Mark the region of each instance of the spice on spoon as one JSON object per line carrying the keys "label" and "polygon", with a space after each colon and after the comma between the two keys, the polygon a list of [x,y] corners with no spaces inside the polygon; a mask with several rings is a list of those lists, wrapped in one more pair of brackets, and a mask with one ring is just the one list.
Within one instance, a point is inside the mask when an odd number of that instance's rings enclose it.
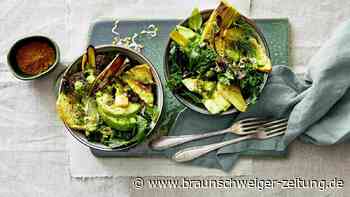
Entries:
{"label": "spice on spoon", "polygon": [[54,63],[56,58],[55,51],[47,42],[41,41],[31,41],[24,44],[20,47],[18,49],[16,55],[16,60],[19,67],[23,73],[30,75],[36,75],[41,73],[48,69]]}

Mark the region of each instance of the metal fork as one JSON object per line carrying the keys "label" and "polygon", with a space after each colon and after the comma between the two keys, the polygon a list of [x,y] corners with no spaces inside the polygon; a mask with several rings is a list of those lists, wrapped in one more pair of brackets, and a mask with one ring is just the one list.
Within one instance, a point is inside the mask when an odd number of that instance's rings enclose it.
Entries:
{"label": "metal fork", "polygon": [[263,124],[267,126],[277,126],[286,125],[287,119],[282,119],[271,121],[266,120],[257,118],[247,118],[234,123],[231,127],[221,130],[213,132],[206,133],[200,134],[185,135],[177,136],[163,136],[159,138],[152,141],[150,145],[152,149],[157,150],[163,150],[169,148],[186,143],[192,141],[207,138],[214,136],[221,135],[228,133],[233,133],[239,135],[246,135],[251,134],[257,132],[257,130]]}
{"label": "metal fork", "polygon": [[194,159],[204,155],[212,151],[216,150],[225,146],[240,142],[244,140],[253,139],[266,139],[270,138],[284,134],[287,127],[287,125],[283,125],[285,126],[277,126],[259,127],[258,132],[247,135],[241,137],[226,141],[212,144],[208,145],[189,147],[179,151],[174,154],[173,159],[177,162],[183,162],[190,161]]}

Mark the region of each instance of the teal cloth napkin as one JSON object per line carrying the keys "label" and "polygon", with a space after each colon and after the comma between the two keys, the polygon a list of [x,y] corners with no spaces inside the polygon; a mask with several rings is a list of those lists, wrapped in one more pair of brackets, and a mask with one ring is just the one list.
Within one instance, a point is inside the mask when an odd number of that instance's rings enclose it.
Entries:
{"label": "teal cloth napkin", "polygon": [[[207,131],[216,130],[231,124],[236,121],[248,117],[258,117],[275,118],[288,117],[288,128],[285,136],[264,140],[250,140],[224,147],[203,157],[193,160],[187,164],[203,166],[211,168],[219,168],[227,171],[231,170],[241,154],[256,155],[285,155],[287,146],[294,140],[299,138],[306,142],[321,145],[329,145],[342,142],[348,140],[350,135],[350,92],[348,89],[350,85],[350,21],[343,24],[337,29],[332,37],[328,40],[311,60],[307,66],[308,70],[306,75],[300,78],[295,74],[286,66],[274,66],[267,83],[257,103],[249,107],[248,112],[242,113],[236,117],[232,116],[228,117],[225,123],[216,124],[215,118],[209,116],[201,115],[187,109],[181,114],[175,125],[171,130],[169,135],[176,135],[189,134],[182,128],[188,128],[188,124],[193,128],[198,128],[191,133],[201,133]],[[193,142],[164,151],[164,154],[170,157],[178,150],[191,146],[209,144],[238,137],[232,134],[227,135]]]}

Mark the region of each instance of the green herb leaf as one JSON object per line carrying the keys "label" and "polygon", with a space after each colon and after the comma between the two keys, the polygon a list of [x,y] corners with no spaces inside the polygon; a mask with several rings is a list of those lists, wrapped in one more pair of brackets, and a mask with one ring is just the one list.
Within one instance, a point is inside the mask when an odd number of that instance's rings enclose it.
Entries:
{"label": "green herb leaf", "polygon": [[211,48],[207,46],[201,47],[202,43],[197,41],[198,42],[193,42],[189,44],[186,54],[187,54],[189,61],[189,63],[188,68],[192,71],[200,72],[207,71],[209,67],[211,67],[216,61],[218,56],[214,49]]}
{"label": "green herb leaf", "polygon": [[171,74],[168,81],[167,82],[167,86],[170,90],[174,90],[173,91],[182,86],[182,75],[180,71],[178,71],[176,72]]}
{"label": "green herb leaf", "polygon": [[202,23],[202,17],[198,8],[194,8],[192,12],[192,14],[190,18],[189,17],[189,22],[188,22],[189,27],[195,31],[199,31],[201,27]]}
{"label": "green herb leaf", "polygon": [[260,91],[260,85],[263,83],[264,79],[264,73],[258,72],[256,70],[252,64],[250,63],[246,63],[244,68],[245,76],[243,79],[239,80],[239,83],[242,93],[245,98],[249,98],[248,97],[251,99],[251,103],[254,104],[256,101]]}

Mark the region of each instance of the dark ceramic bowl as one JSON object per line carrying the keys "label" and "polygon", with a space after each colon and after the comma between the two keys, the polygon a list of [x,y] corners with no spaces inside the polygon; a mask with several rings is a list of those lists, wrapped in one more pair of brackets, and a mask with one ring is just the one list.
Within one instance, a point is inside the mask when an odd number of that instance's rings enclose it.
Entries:
{"label": "dark ceramic bowl", "polygon": [[[26,37],[17,41],[10,49],[7,58],[9,68],[16,78],[23,80],[33,80],[41,77],[45,75],[54,70],[57,65],[58,65],[60,58],[60,54],[58,46],[53,40],[47,37],[38,35],[27,37]],[[43,41],[47,43],[54,49],[55,53],[55,62],[51,65],[50,65],[48,69],[36,75],[29,75],[22,72],[17,63],[16,58],[16,53],[19,48],[29,41]]]}
{"label": "dark ceramic bowl", "polygon": [[[172,92],[174,96],[175,96],[177,100],[187,107],[195,111],[203,114],[212,115],[225,115],[238,113],[239,111],[233,107],[231,108],[227,111],[217,114],[213,114],[211,113],[205,108],[194,104],[188,100],[187,100],[180,95],[175,92]],[[263,46],[269,58],[270,58],[270,54],[267,42],[262,33],[260,29],[256,26],[255,22],[243,16],[244,20],[252,26],[256,33],[256,39],[257,37],[259,43],[262,43]],[[164,71],[166,81],[168,81],[170,77],[170,72],[169,57],[170,45],[172,41],[170,38],[169,39],[166,46],[164,57]],[[212,10],[207,10],[201,11],[201,15],[202,15],[204,21],[208,20],[213,10],[211,9]],[[266,83],[269,74],[265,74],[263,83],[261,84],[260,88],[260,92],[262,91]],[[187,23],[188,19],[183,20],[185,21],[180,22],[180,26]]]}
{"label": "dark ceramic bowl", "polygon": [[[149,60],[139,53],[131,49],[112,45],[101,45],[95,47],[96,53],[111,52],[115,52],[127,56],[130,60],[140,64],[148,64],[151,68],[152,73],[156,84],[155,92],[155,102],[160,112],[156,120],[154,125],[151,125],[151,129],[146,134],[146,140],[155,129],[157,128],[159,120],[160,119],[163,107],[163,89],[160,78],[153,64]],[[65,126],[68,132],[81,143],[93,149],[104,151],[119,151],[131,148],[137,145],[137,142],[128,144],[127,145],[114,148],[109,147],[100,143],[97,143],[88,141],[84,134],[71,128],[65,124]],[[66,70],[63,75],[59,83],[58,95],[62,90],[62,78],[70,75],[78,71],[79,71],[81,63],[82,56],[78,57]]]}

